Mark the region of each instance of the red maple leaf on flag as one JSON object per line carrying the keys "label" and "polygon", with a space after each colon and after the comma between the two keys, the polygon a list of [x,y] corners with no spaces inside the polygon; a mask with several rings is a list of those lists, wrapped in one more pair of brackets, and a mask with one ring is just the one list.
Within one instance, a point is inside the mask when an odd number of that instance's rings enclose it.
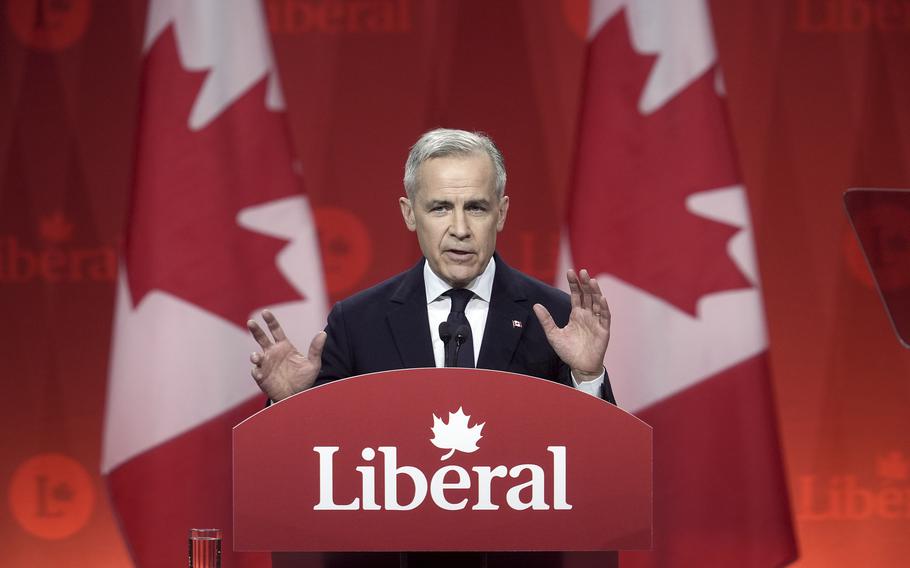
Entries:
{"label": "red maple leaf on flag", "polygon": [[[620,12],[610,20],[591,42],[573,199],[569,214],[570,238],[575,265],[588,268],[593,274],[609,273],[694,315],[697,298],[712,292],[751,286],[726,253],[727,242],[739,229],[697,216],[686,209],[686,200],[691,194],[738,184],[739,177],[731,151],[724,109],[714,90],[712,68],[653,113],[645,115],[638,110],[639,99],[656,57],[637,54],[632,48],[624,12]],[[590,239],[592,229],[603,235],[603,239]]]}
{"label": "red maple leaf on flag", "polygon": [[275,257],[287,241],[249,231],[238,224],[237,214],[245,208],[299,193],[282,114],[265,108],[266,78],[261,80],[199,131],[190,131],[188,117],[207,72],[189,72],[180,62],[172,26],[163,32],[147,54],[139,133],[140,137],[126,256],[131,294],[135,306],[153,289],[168,292],[243,327],[251,312],[258,307],[302,298],[276,268]]}

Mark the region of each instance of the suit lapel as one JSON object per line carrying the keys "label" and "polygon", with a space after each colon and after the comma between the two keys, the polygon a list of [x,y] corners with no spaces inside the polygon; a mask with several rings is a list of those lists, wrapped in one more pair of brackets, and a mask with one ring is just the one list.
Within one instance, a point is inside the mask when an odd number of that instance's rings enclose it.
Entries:
{"label": "suit lapel", "polygon": [[526,296],[511,268],[506,265],[497,254],[495,258],[496,268],[491,296],[490,306],[484,331],[483,340],[477,364],[478,368],[501,370],[507,369],[527,323],[529,312]]}
{"label": "suit lapel", "polygon": [[399,287],[390,299],[392,306],[387,317],[394,341],[402,360],[403,368],[435,367],[435,363],[430,335],[426,303],[426,293],[423,278],[423,259],[407,273]]}

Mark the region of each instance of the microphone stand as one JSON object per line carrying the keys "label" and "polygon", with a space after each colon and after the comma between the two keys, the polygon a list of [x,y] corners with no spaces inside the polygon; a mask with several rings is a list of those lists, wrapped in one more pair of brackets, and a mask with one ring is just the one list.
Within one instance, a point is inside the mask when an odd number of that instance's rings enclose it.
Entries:
{"label": "microphone stand", "polygon": [[452,336],[449,325],[447,321],[444,321],[440,323],[438,330],[439,336],[444,345],[444,366],[448,367],[455,366],[449,362],[449,355],[448,346]]}
{"label": "microphone stand", "polygon": [[458,356],[461,346],[465,343],[468,336],[469,331],[468,327],[464,325],[460,325],[456,331],[456,340],[452,366],[458,366]]}

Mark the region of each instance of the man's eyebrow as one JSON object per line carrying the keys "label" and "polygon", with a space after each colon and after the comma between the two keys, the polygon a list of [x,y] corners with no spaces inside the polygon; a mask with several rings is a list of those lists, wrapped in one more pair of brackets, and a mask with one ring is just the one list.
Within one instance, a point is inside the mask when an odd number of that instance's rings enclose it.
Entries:
{"label": "man's eyebrow", "polygon": [[490,205],[490,200],[483,198],[475,198],[477,199],[472,199],[465,202],[465,207],[476,206],[483,206],[485,207]]}
{"label": "man's eyebrow", "polygon": [[426,203],[425,206],[430,209],[441,206],[451,206],[453,201],[441,199],[435,199]]}

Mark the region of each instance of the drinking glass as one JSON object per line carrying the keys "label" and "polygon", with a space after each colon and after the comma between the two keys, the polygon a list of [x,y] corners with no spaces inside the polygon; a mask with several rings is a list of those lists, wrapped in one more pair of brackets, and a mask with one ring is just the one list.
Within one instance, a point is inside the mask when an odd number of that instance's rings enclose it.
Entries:
{"label": "drinking glass", "polygon": [[188,543],[189,568],[221,568],[221,560],[222,529],[190,529]]}

